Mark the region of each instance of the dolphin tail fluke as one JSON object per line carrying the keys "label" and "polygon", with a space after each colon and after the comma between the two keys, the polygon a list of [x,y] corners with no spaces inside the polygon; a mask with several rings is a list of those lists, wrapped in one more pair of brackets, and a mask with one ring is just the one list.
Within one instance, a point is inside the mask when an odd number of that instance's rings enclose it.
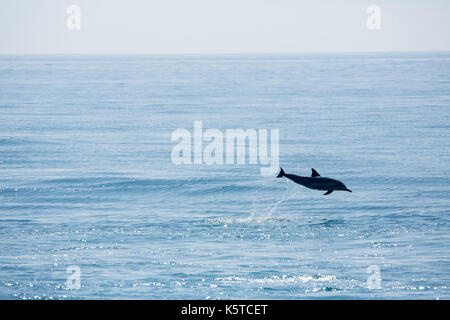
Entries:
{"label": "dolphin tail fluke", "polygon": [[278,175],[277,174],[277,178],[279,178],[283,177],[285,173],[283,169],[280,167],[280,171]]}

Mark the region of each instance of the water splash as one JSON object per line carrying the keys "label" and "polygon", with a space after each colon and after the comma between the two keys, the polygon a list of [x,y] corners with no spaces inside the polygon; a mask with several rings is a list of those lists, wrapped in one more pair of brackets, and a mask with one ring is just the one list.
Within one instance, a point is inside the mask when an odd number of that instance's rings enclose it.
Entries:
{"label": "water splash", "polygon": [[288,180],[286,180],[287,186],[287,188],[281,199],[280,199],[274,204],[270,207],[269,207],[266,215],[266,219],[270,219],[271,218],[273,213],[279,206],[281,204],[284,202],[289,200],[296,196],[298,192],[298,190],[293,192],[291,191],[290,184]]}
{"label": "water splash", "polygon": [[292,188],[288,180],[286,180],[287,188],[281,198],[274,203],[270,204],[266,209],[267,210],[258,211],[256,207],[256,203],[253,201],[253,208],[248,217],[242,218],[223,218],[208,220],[209,222],[222,223],[255,223],[260,223],[271,220],[292,220],[290,219],[276,219],[272,217],[274,212],[278,209],[281,204],[291,199],[297,195],[298,191]]}

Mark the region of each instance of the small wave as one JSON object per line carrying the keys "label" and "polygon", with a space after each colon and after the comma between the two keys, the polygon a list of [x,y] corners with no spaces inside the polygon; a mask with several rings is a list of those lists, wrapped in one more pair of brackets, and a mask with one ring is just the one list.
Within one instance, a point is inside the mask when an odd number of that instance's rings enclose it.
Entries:
{"label": "small wave", "polygon": [[210,178],[174,179],[155,178],[145,179],[110,177],[95,177],[73,178],[69,177],[65,178],[51,179],[39,181],[40,185],[67,189],[90,190],[88,191],[96,190],[105,191],[109,193],[135,192],[166,192],[181,191],[185,193],[189,193],[198,188],[202,188],[202,186],[211,185],[215,180]]}
{"label": "small wave", "polygon": [[36,221],[29,219],[0,219],[0,224],[3,223],[29,223],[33,222],[33,223]]}
{"label": "small wave", "polygon": [[332,275],[323,275],[320,274],[316,275],[308,275],[288,276],[284,275],[280,276],[274,276],[259,278],[249,278],[234,276],[224,277],[214,279],[218,281],[229,284],[236,283],[240,283],[245,282],[257,284],[273,284],[277,285],[294,284],[300,283],[304,284],[309,282],[313,283],[318,282],[327,282],[336,281],[336,276]]}
{"label": "small wave", "polygon": [[233,193],[240,192],[244,192],[253,190],[256,188],[253,186],[245,185],[231,184],[227,184],[229,185],[222,186],[208,187],[204,185],[200,185],[196,188],[190,191],[190,193],[194,194],[198,194],[200,192],[205,195],[210,194],[214,194],[219,192],[228,193],[235,192]]}
{"label": "small wave", "polygon": [[311,223],[310,226],[322,226],[329,227],[331,226],[344,224],[344,220],[342,219],[323,219],[324,221],[317,223]]}
{"label": "small wave", "polygon": [[72,185],[83,185],[88,188],[110,188],[133,187],[158,186],[167,186],[174,187],[179,186],[208,184],[213,179],[207,178],[177,179],[166,179],[162,178],[146,179],[126,178],[104,177],[86,177],[82,178],[63,178],[43,180],[42,183]]}
{"label": "small wave", "polygon": [[240,218],[217,218],[209,219],[205,220],[206,223],[217,224],[226,224],[224,225],[233,224],[237,224],[254,223],[259,224],[257,223],[274,222],[281,222],[298,220],[298,218],[274,218],[260,217],[256,217],[248,216],[250,217]]}
{"label": "small wave", "polygon": [[54,143],[50,141],[45,141],[32,139],[28,139],[15,137],[2,137],[4,138],[0,138],[0,146],[14,146],[29,145],[36,144],[43,145],[41,144],[48,145],[54,144]]}

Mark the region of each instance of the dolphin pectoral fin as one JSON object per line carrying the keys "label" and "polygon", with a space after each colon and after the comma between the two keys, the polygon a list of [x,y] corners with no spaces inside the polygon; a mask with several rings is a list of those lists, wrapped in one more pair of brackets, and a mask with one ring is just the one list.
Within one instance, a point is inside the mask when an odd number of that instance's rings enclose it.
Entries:
{"label": "dolphin pectoral fin", "polygon": [[316,177],[321,175],[313,168],[311,169],[312,171],[311,177]]}
{"label": "dolphin pectoral fin", "polygon": [[328,190],[327,192],[322,195],[327,195],[331,194],[334,190]]}

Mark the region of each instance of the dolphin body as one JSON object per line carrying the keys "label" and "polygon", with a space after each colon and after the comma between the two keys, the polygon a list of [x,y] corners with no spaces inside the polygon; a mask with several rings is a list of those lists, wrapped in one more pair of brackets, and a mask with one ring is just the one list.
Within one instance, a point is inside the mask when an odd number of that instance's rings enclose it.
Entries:
{"label": "dolphin body", "polygon": [[281,167],[280,172],[277,177],[278,178],[285,177],[291,180],[296,183],[308,188],[318,190],[328,190],[324,195],[330,195],[333,191],[338,190],[346,191],[351,192],[343,183],[337,180],[320,176],[316,170],[312,168],[312,173],[311,177],[299,176],[285,173]]}

